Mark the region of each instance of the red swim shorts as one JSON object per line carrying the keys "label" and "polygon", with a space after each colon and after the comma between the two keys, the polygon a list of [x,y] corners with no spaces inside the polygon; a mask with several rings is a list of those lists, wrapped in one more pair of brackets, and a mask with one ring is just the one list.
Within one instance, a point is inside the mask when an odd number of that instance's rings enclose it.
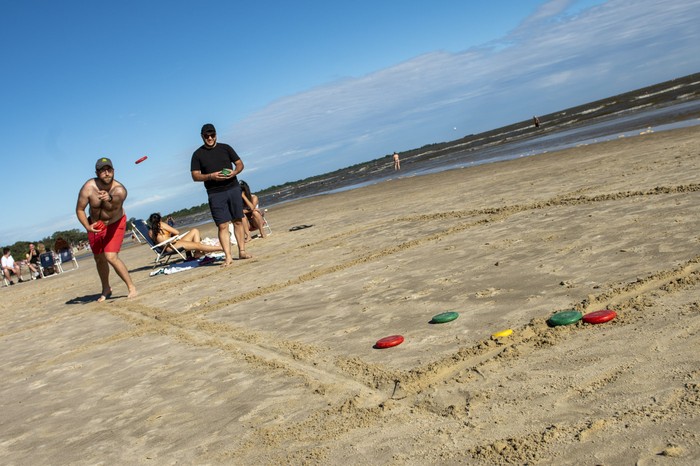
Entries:
{"label": "red swim shorts", "polygon": [[126,228],[126,214],[119,221],[110,224],[103,230],[97,233],[88,232],[88,240],[93,254],[98,255],[106,252],[117,253],[120,251],[123,241]]}

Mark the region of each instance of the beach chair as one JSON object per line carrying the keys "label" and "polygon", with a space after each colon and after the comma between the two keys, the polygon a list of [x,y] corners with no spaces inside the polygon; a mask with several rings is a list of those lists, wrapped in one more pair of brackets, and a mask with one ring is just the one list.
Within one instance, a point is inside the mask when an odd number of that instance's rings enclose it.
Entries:
{"label": "beach chair", "polygon": [[[132,228],[132,232],[136,238],[139,244],[140,243],[144,243],[148,244],[148,239],[143,234],[136,226],[134,222],[131,222]],[[146,231],[148,230],[146,227]]]}
{"label": "beach chair", "polygon": [[[63,272],[61,265],[56,260],[52,251],[48,251],[40,254],[39,269],[42,278],[58,274],[59,272]],[[46,274],[47,269],[50,269],[54,272],[51,274]]]}
{"label": "beach chair", "polygon": [[271,234],[272,232],[271,228],[266,217],[267,209],[266,209],[261,210],[261,211],[263,219],[263,227],[265,230],[267,235]]}
{"label": "beach chair", "polygon": [[172,237],[167,240],[157,244],[155,244],[148,232],[148,226],[144,220],[137,220],[131,224],[145,241],[156,255],[156,259],[154,261],[154,267],[164,261],[163,264],[167,264],[175,254],[184,260],[187,260],[184,248],[176,248],[171,244],[180,239],[190,231]]}
{"label": "beach chair", "polygon": [[77,260],[73,254],[71,249],[63,249],[58,252],[58,256],[57,261],[63,271],[63,264],[73,263],[73,267],[68,270],[73,270],[79,268],[79,265]]}

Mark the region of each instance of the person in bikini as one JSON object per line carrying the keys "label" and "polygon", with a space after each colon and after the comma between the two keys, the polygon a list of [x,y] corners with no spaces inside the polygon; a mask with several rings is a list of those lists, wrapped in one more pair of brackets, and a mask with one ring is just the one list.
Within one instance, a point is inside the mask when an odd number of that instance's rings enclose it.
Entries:
{"label": "person in bikini", "polygon": [[[177,248],[182,248],[188,251],[193,251],[202,253],[223,251],[222,247],[218,245],[209,245],[201,243],[201,236],[198,228],[193,228],[180,239],[172,243],[170,247]],[[149,227],[149,235],[153,240],[157,244],[161,243],[172,237],[180,234],[178,230],[171,226],[167,223],[162,221],[162,216],[158,213],[154,213],[150,215],[148,223]]]}
{"label": "person in bikini", "polygon": [[[76,207],[76,215],[79,221],[88,233],[88,239],[95,261],[102,288],[98,302],[102,302],[111,297],[112,291],[109,281],[110,265],[128,288],[128,297],[133,299],[138,293],[132,281],[127,268],[118,255],[120,251],[126,228],[127,218],[123,208],[123,204],[127,196],[127,190],[121,183],[114,179],[114,169],[111,160],[103,157],[97,160],[95,167],[97,177],[87,180],[80,190]],[[89,205],[89,217],[84,211]]]}

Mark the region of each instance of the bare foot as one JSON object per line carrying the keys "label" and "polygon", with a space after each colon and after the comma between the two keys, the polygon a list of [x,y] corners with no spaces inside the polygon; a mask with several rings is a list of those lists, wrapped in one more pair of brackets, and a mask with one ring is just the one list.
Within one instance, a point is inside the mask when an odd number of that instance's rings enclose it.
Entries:
{"label": "bare foot", "polygon": [[135,288],[131,290],[130,291],[127,297],[128,298],[132,298],[137,296],[138,294],[137,290]]}
{"label": "bare foot", "polygon": [[98,299],[97,302],[103,302],[110,298],[112,294],[112,290],[110,288],[107,292],[103,291],[101,295]]}
{"label": "bare foot", "polygon": [[233,261],[232,260],[228,260],[221,264],[221,267],[228,267],[232,265],[233,263]]}
{"label": "bare foot", "polygon": [[254,257],[245,251],[240,251],[239,254],[239,260],[246,259],[251,259]]}

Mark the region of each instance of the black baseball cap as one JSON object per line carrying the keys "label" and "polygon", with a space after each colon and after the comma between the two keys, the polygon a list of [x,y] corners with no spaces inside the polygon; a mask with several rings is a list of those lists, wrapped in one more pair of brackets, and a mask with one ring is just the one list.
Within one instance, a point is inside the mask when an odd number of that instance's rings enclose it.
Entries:
{"label": "black baseball cap", "polygon": [[113,166],[112,162],[109,158],[103,157],[98,159],[95,166],[96,170],[99,170],[106,166],[113,168]]}
{"label": "black baseball cap", "polygon": [[203,134],[216,133],[216,130],[213,124],[209,123],[202,125],[201,134]]}

